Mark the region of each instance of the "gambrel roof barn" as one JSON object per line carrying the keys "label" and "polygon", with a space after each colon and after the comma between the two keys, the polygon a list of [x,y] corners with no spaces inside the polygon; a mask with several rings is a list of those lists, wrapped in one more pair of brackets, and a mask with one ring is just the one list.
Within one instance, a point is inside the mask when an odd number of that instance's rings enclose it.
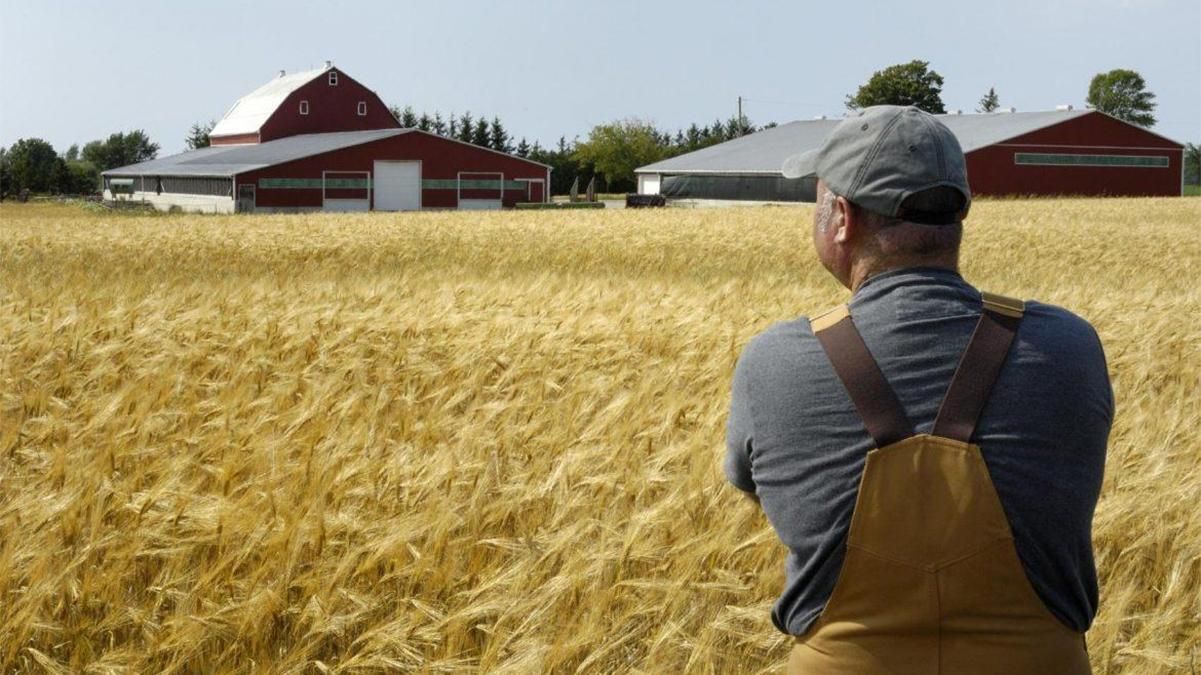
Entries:
{"label": "gambrel roof barn", "polygon": [[210,133],[211,146],[104,172],[105,199],[131,198],[148,202],[159,208],[224,213],[258,211],[474,209],[493,209],[549,199],[550,167],[538,162],[415,129],[403,128],[377,95],[329,63],[323,69],[280,75],[236,101]]}

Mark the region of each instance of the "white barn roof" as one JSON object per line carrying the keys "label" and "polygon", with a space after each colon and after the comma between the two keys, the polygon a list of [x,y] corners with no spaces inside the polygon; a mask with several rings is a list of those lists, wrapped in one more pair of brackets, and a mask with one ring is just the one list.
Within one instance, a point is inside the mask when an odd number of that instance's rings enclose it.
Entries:
{"label": "white barn roof", "polygon": [[221,136],[256,133],[291,93],[325,73],[328,69],[322,68],[277,77],[241,98],[226,112],[224,116],[210,132],[210,136]]}
{"label": "white barn roof", "polygon": [[[635,169],[637,173],[756,174],[780,175],[784,160],[794,154],[819,147],[826,137],[843,118],[796,121]],[[1094,112],[1090,110],[1064,110],[1020,113],[1014,112],[978,114],[946,114],[937,116],[956,136],[966,153]]]}

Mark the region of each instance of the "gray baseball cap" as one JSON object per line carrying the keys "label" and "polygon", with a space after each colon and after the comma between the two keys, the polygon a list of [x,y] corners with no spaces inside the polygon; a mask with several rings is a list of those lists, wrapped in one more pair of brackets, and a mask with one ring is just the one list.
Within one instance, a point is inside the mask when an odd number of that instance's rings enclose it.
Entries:
{"label": "gray baseball cap", "polygon": [[[781,168],[785,178],[798,178],[816,175],[835,193],[863,208],[882,215],[932,224],[958,222],[969,206],[971,198],[964,155],[955,135],[935,117],[913,106],[871,106],[838,123],[819,149],[790,156]],[[902,203],[910,196],[936,187],[951,187],[963,195],[963,208],[956,213],[902,212]]]}

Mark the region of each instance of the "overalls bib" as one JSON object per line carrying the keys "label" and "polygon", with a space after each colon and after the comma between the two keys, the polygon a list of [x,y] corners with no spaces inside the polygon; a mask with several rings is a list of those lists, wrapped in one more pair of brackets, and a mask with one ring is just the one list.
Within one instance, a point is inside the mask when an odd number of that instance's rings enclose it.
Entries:
{"label": "overalls bib", "polygon": [[1069,629],[1048,611],[1028,581],[1016,551],[1010,527],[978,447],[968,442],[1007,354],[1024,310],[1023,302],[984,293],[984,311],[956,371],[930,434],[917,434],[843,306],[812,319],[813,328],[877,447],[867,455],[848,535],[846,554],[834,590],[820,617],[805,635],[798,636],[787,667],[790,674],[987,675],[1077,675],[1091,673],[1083,634]]}

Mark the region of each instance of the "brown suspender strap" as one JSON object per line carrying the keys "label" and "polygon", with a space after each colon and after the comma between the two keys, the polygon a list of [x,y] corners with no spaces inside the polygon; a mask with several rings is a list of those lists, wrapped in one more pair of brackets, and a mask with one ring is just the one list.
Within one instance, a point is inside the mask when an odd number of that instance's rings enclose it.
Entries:
{"label": "brown suspender strap", "polygon": [[832,364],[837,375],[844,385],[866,428],[878,447],[884,447],[914,435],[914,430],[893,390],[889,385],[852,321],[847,306],[843,305],[811,319],[811,325],[818,340]]}
{"label": "brown suspender strap", "polygon": [[1024,302],[984,293],[984,310],[953,377],[934,424],[932,435],[961,441],[965,443],[969,442],[981,413],[1008,353],[1024,311]]}

